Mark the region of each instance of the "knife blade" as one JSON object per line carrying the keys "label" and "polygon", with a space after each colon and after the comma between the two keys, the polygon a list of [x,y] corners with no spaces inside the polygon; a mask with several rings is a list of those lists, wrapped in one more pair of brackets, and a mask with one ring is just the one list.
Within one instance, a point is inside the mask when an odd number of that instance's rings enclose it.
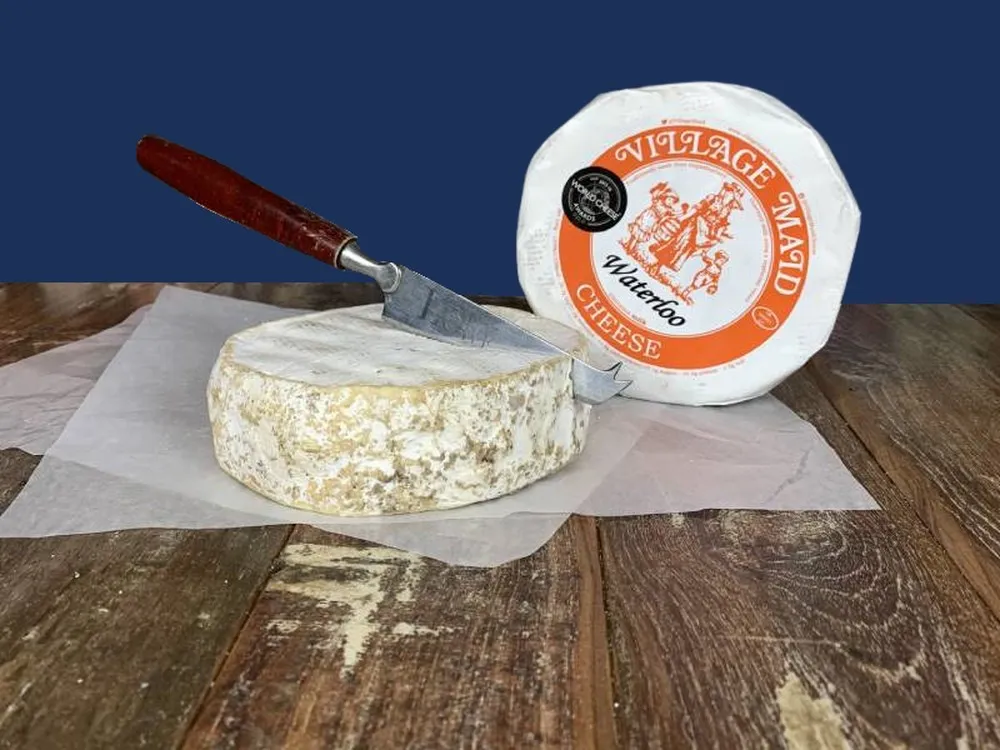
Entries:
{"label": "knife blade", "polygon": [[562,354],[572,358],[571,377],[575,399],[593,405],[600,404],[622,392],[632,381],[617,380],[621,362],[607,369],[598,369],[536,335],[418,273],[396,263],[375,261],[361,252],[356,236],[310,211],[272,193],[216,161],[154,135],[146,135],[137,144],[137,161],[143,169],[202,207],[338,269],[357,272],[374,280],[384,294],[383,318],[414,333],[459,346],[493,346]]}

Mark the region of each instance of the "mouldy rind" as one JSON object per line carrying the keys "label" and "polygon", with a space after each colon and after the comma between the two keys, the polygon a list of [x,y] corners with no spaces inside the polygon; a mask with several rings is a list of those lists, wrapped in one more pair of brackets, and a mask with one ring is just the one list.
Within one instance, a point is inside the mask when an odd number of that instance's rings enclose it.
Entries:
{"label": "mouldy rind", "polygon": [[[270,500],[292,507],[339,516],[373,516],[458,507],[506,495],[561,469],[583,450],[591,408],[572,399],[571,357],[530,352],[459,348],[395,329],[381,320],[381,304],[311,314],[269,323],[235,334],[224,346],[209,378],[208,404],[217,461],[229,475]],[[490,308],[580,357],[586,357],[586,342],[578,332],[519,310]]]}

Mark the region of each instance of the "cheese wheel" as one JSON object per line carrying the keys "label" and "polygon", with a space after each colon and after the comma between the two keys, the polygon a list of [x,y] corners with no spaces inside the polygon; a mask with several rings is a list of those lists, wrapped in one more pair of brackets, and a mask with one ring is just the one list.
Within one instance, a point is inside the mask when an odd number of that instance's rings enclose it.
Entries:
{"label": "cheese wheel", "polygon": [[[573,399],[570,356],[488,348],[468,348],[442,343],[397,328],[381,319],[381,304],[297,316],[267,323],[236,334],[226,342],[209,376],[208,405],[216,457],[223,471],[263,496],[287,506],[340,516],[370,516],[453,508],[506,495],[559,470],[583,450],[591,408]],[[576,356],[586,357],[586,341],[577,331],[519,310],[490,308]]]}
{"label": "cheese wheel", "polygon": [[623,361],[622,376],[634,380],[623,396],[684,405],[718,405],[739,402],[766,393],[809,359],[828,340],[838,313],[859,233],[860,213],[846,181],[823,139],[789,108],[766,94],[743,87],[714,83],[689,83],[620,91],[598,97],[547,140],[533,158],[526,174],[516,238],[519,280],[533,311],[586,332],[596,365]]}

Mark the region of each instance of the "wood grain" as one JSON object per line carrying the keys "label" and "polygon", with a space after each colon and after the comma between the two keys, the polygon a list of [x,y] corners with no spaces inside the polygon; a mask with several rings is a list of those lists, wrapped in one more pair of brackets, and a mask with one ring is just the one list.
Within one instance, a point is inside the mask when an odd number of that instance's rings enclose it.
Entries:
{"label": "wood grain", "polygon": [[[21,490],[37,465],[39,458],[17,449],[0,450],[0,514],[4,511]],[[0,568],[0,576],[4,572]]]}
{"label": "wood grain", "polygon": [[910,499],[913,507],[996,614],[1000,616],[1000,374],[1000,333],[953,306],[899,306],[849,307],[842,314],[827,349],[816,358],[813,370],[825,393],[886,472]]}
{"label": "wood grain", "polygon": [[679,516],[600,520],[617,705],[616,728],[619,747],[666,748],[686,747],[893,748],[998,747],[1000,741],[1000,633],[987,608],[912,512],[909,503],[866,452],[810,379],[800,373],[778,390],[779,396],[815,425],[882,506],[883,511],[807,513],[709,512]]}
{"label": "wood grain", "polygon": [[350,306],[381,303],[383,295],[374,283],[351,283],[221,283],[210,291],[214,294],[295,309],[308,310],[318,310],[339,306]]}
{"label": "wood grain", "polygon": [[577,519],[563,527],[541,552],[491,571],[448,566],[409,554],[299,527],[282,556],[281,569],[269,580],[184,747],[188,748],[475,748],[611,748],[611,703],[596,536],[593,521]]}
{"label": "wood grain", "polygon": [[141,531],[37,540],[0,540],[0,707],[0,747],[11,749],[169,747],[176,746],[234,637],[285,538],[284,529],[271,527],[217,532]]}
{"label": "wood grain", "polygon": [[[290,531],[285,527],[217,532],[141,531],[44,539],[0,539],[0,748],[26,749],[174,747],[179,741]],[[0,362],[8,362],[96,332],[123,320],[136,308],[152,301],[161,285],[24,284],[0,286]],[[13,450],[0,452],[0,508],[7,507],[39,459]]]}
{"label": "wood grain", "polygon": [[[165,284],[155,283],[121,284],[33,283],[2,283],[0,287],[0,366],[97,333],[121,322],[139,307],[152,303]],[[209,291],[216,283],[191,283],[175,285],[199,291]]]}
{"label": "wood grain", "polygon": [[[374,283],[223,283],[214,287],[211,293],[285,307],[307,310],[318,310],[336,306],[348,306],[381,303],[384,296]],[[529,310],[527,302],[522,298],[502,297],[482,295],[470,295],[470,299],[482,305],[497,305]]]}
{"label": "wood grain", "polygon": [[1000,334],[1000,304],[994,304],[990,305],[960,305],[962,310],[994,331]]}

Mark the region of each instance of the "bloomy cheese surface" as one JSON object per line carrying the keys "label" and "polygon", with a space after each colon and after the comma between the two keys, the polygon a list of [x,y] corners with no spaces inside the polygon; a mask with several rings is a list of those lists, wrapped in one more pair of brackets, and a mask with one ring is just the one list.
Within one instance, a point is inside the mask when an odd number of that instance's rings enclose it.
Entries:
{"label": "bloomy cheese surface", "polygon": [[527,170],[520,212],[517,244],[519,279],[534,312],[584,331],[597,366],[623,361],[622,376],[633,381],[622,395],[648,400],[689,405],[724,405],[763,395],[809,359],[827,341],[837,317],[860,227],[860,212],[845,179],[823,139],[794,112],[770,96],[748,88],[716,83],[688,83],[619,91],[599,96],[542,144]]}
{"label": "bloomy cheese surface", "polygon": [[[236,480],[278,503],[328,514],[358,516],[403,513],[457,507],[505,495],[557,471],[582,451],[591,409],[572,398],[570,357],[509,350],[456,347],[402,331],[381,320],[381,304],[304,315],[269,323],[235,334],[224,346],[209,378],[208,403],[216,456],[221,467]],[[508,308],[489,308],[579,357],[587,356],[583,335],[558,323]]]}

